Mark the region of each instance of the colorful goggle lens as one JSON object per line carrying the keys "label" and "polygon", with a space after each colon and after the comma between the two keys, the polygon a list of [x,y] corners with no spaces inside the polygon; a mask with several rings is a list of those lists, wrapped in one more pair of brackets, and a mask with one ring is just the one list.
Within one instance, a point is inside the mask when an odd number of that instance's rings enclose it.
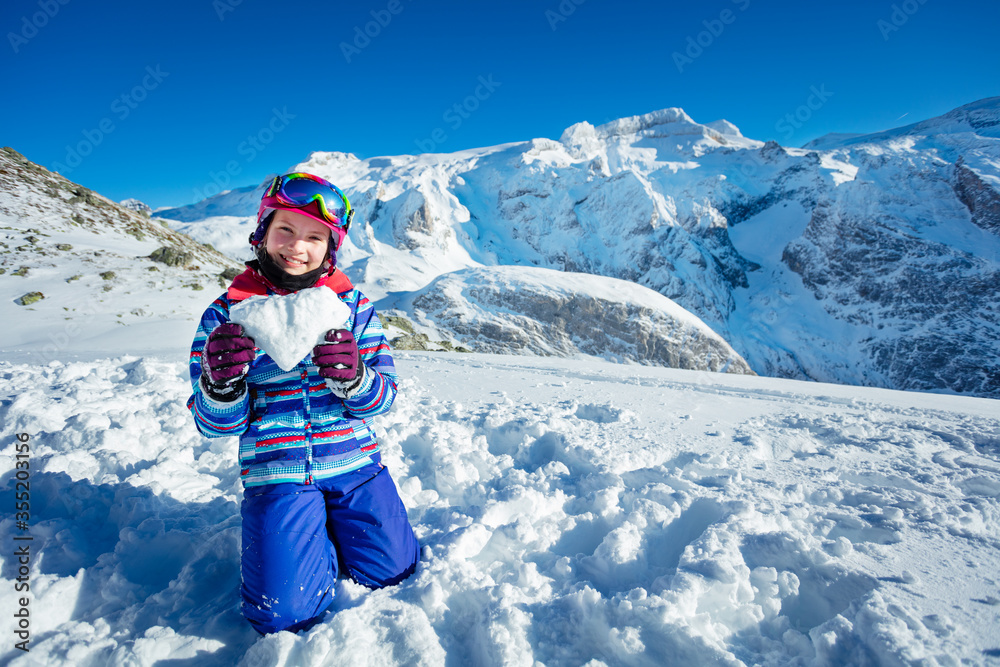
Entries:
{"label": "colorful goggle lens", "polygon": [[340,189],[319,177],[303,173],[293,173],[275,178],[264,197],[274,197],[283,204],[295,207],[303,207],[315,202],[326,220],[336,227],[347,229],[353,216],[353,211],[346,197]]}

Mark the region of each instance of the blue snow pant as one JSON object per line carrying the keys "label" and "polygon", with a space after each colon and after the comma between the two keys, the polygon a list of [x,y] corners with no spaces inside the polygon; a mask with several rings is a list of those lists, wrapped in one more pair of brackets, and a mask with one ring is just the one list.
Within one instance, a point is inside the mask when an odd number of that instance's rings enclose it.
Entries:
{"label": "blue snow pant", "polygon": [[365,586],[378,588],[398,583],[414,572],[418,558],[418,544],[395,486],[387,470],[378,462],[355,471],[307,485],[286,483],[246,488],[241,508],[242,521],[241,592],[243,616],[262,634],[286,630],[294,632],[311,626],[333,601],[334,584],[340,571]]}

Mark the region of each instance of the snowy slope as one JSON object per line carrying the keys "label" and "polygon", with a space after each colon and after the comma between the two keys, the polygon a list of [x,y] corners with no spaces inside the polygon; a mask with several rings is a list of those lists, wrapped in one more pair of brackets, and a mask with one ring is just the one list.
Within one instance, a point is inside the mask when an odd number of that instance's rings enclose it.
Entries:
{"label": "snowy slope", "polygon": [[[0,363],[0,449],[12,459],[16,432],[31,434],[31,652],[23,655],[6,642],[0,660],[17,667],[178,664],[267,666],[372,665],[931,665],[992,664],[1000,653],[1000,410],[996,401],[561,359],[446,353],[397,353],[403,388],[392,411],[378,420],[386,455],[423,547],[418,573],[398,586],[373,593],[341,580],[333,612],[308,633],[258,637],[238,613],[240,530],[236,439],[207,440],[199,437],[183,404],[189,392],[182,346],[172,356],[26,364]],[[17,565],[8,548],[0,554],[0,585],[12,591]],[[18,531],[9,512],[0,521],[0,534],[8,546]],[[3,494],[13,494],[12,472],[3,473]]]}
{"label": "snowy slope", "polygon": [[264,189],[262,185],[225,191],[189,206],[178,208],[161,208],[153,213],[157,218],[167,221],[171,228],[212,247],[234,259],[245,261],[253,258],[247,239],[255,228],[255,216]]}
{"label": "snowy slope", "polygon": [[[349,274],[376,298],[420,290],[445,273],[479,266],[522,265],[602,275],[632,281],[662,293],[705,321],[761,374],[864,385],[1000,396],[1000,367],[995,343],[1000,296],[994,287],[1000,268],[1000,98],[989,98],[923,122],[874,135],[826,138],[815,150],[783,147],[746,138],[730,122],[697,123],[680,109],[667,109],[594,127],[585,121],[568,128],[557,141],[543,139],[454,153],[360,159],[350,154],[317,152],[293,168],[317,173],[344,187],[359,211],[343,259]],[[240,217],[200,217],[188,207],[171,215],[187,221],[184,231],[201,240],[221,239]],[[218,196],[212,210],[251,217],[256,205],[236,206],[246,192]],[[242,243],[247,223],[231,236]],[[947,361],[957,347],[962,358]]]}
{"label": "snowy slope", "polygon": [[[173,349],[178,338],[190,338],[207,301],[223,289],[220,274],[242,267],[235,261],[170,230],[158,221],[116,204],[34,164],[7,148],[0,150],[0,321],[7,323],[0,335],[0,355],[5,359],[20,358],[42,364],[70,353],[89,356]],[[166,247],[172,254],[174,265],[150,259],[150,255]],[[22,296],[39,292],[43,299],[23,306]]]}

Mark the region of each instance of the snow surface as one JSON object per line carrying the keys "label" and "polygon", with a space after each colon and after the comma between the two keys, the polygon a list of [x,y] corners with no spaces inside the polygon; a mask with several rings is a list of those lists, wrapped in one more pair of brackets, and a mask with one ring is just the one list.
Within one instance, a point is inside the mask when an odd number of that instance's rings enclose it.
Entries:
{"label": "snow surface", "polygon": [[[395,353],[402,386],[392,411],[376,420],[385,454],[423,548],[417,573],[396,587],[374,592],[340,580],[333,610],[310,632],[258,637],[238,612],[240,533],[237,439],[202,439],[183,404],[189,393],[185,340],[170,355],[27,364],[0,361],[0,449],[13,461],[16,432],[31,433],[32,643],[27,655],[4,643],[0,661],[15,665],[152,665],[162,661],[202,665],[735,665],[992,664],[1000,653],[1000,404],[996,401],[564,359],[439,353]],[[12,592],[17,562],[9,548],[0,552],[0,587]],[[9,512],[0,522],[4,544],[18,532]],[[4,471],[5,498],[13,495],[13,472]]]}
{"label": "snow surface", "polygon": [[328,287],[306,289],[287,295],[253,296],[232,306],[230,310],[230,320],[242,325],[258,347],[268,354],[282,370],[289,371],[308,355],[316,344],[324,342],[326,331],[342,328],[350,318],[350,308]]}

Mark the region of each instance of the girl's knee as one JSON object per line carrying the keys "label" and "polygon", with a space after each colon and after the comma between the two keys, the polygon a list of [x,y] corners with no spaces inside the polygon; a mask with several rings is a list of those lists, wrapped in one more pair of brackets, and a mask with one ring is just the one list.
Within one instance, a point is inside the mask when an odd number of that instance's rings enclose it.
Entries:
{"label": "girl's knee", "polygon": [[404,516],[391,534],[391,538],[379,549],[359,550],[353,553],[352,562],[344,564],[352,579],[370,588],[381,588],[398,584],[414,573],[419,559],[419,546],[411,527]]}
{"label": "girl's knee", "polygon": [[296,632],[309,627],[316,623],[333,601],[334,591],[331,587],[324,591],[319,591],[317,595],[306,597],[300,593],[296,595],[291,589],[275,594],[273,598],[263,595],[257,597],[250,594],[245,588],[242,592],[242,613],[247,620],[261,635],[283,631]]}

